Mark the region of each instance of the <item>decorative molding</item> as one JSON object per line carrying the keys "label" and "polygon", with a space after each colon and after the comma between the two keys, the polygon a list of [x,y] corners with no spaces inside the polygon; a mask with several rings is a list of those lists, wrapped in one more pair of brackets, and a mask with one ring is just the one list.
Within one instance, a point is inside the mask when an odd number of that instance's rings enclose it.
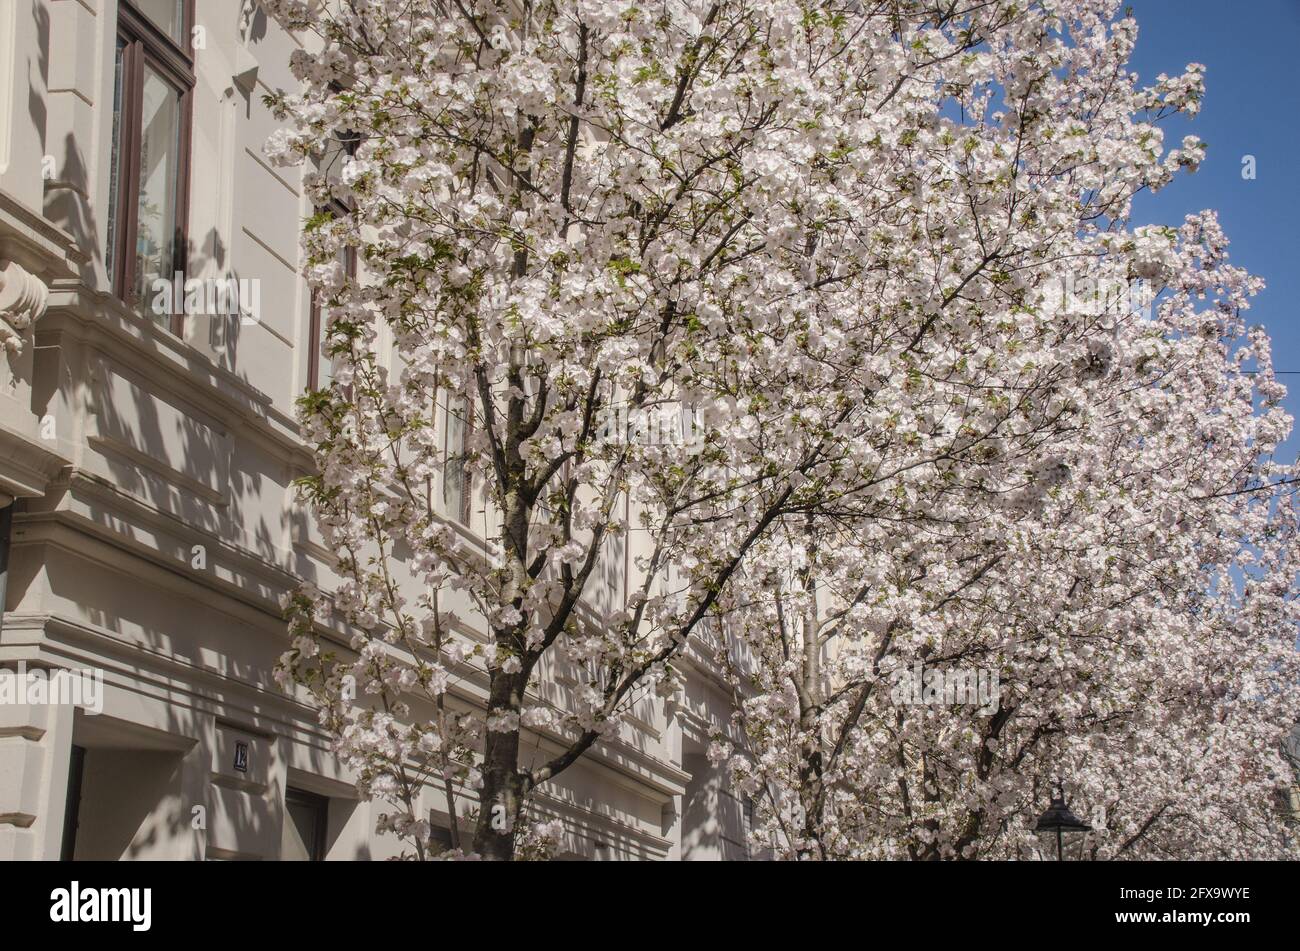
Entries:
{"label": "decorative molding", "polygon": [[49,292],[45,283],[15,262],[0,259],[0,346],[13,353],[20,353],[33,323],[45,312]]}
{"label": "decorative molding", "polygon": [[45,729],[29,725],[19,725],[11,727],[0,727],[0,739],[16,736],[34,742],[40,742],[46,733]]}
{"label": "decorative molding", "polygon": [[181,488],[185,489],[213,505],[223,507],[228,506],[230,500],[222,493],[180,471],[154,455],[141,451],[124,440],[114,436],[91,434],[86,437],[87,444],[102,453],[112,452],[131,460],[138,466]]}
{"label": "decorative molding", "polygon": [[38,498],[44,496],[51,481],[55,479],[69,461],[60,455],[54,442],[36,439],[32,433],[15,431],[0,424],[0,494],[18,498]]}

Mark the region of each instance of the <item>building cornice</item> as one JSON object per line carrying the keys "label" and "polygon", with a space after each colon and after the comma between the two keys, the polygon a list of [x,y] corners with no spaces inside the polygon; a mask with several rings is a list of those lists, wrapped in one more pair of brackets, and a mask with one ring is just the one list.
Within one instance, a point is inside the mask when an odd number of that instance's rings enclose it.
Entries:
{"label": "building cornice", "polygon": [[46,281],[74,274],[79,266],[89,261],[87,255],[77,247],[71,236],[37,212],[29,208],[4,191],[0,189],[0,257],[13,261]]}
{"label": "building cornice", "polygon": [[9,496],[21,498],[39,497],[45,494],[50,482],[57,477],[67,461],[45,445],[32,439],[30,435],[14,430],[0,422],[0,477],[0,491]]}

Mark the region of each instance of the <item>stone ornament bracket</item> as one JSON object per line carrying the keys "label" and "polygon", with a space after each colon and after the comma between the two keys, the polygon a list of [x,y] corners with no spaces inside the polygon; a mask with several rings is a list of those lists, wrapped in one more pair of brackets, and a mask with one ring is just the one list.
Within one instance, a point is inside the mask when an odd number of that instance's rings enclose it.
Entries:
{"label": "stone ornament bracket", "polygon": [[20,353],[33,323],[45,312],[49,290],[41,280],[16,263],[0,258],[0,345],[7,351],[14,354]]}

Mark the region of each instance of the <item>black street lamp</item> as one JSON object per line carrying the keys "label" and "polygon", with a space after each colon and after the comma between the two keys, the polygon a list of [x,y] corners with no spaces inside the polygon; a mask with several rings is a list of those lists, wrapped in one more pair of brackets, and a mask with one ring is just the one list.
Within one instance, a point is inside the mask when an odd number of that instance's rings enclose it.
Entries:
{"label": "black street lamp", "polygon": [[1088,833],[1092,831],[1092,827],[1073,814],[1064,799],[1063,784],[1058,780],[1051,804],[1038,820],[1035,829],[1040,845],[1040,851],[1045,859],[1055,850],[1057,860],[1082,860]]}

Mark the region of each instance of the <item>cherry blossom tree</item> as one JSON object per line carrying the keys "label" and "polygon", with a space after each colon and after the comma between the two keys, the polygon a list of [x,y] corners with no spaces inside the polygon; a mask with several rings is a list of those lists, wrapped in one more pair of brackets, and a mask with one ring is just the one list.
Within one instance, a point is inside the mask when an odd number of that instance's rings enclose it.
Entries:
{"label": "cherry blossom tree", "polygon": [[[960,342],[921,351],[917,366],[894,375],[893,413],[864,437],[880,470],[892,476],[871,491],[822,500],[820,511],[782,517],[722,599],[727,637],[718,657],[732,675],[745,743],[715,742],[710,755],[728,763],[737,787],[759,803],[755,845],[794,858],[1021,858],[1035,855],[1033,823],[1062,777],[1074,809],[1092,823],[1091,855],[1102,858],[1295,858],[1300,843],[1279,806],[1279,793],[1293,783],[1282,745],[1294,725],[1300,669],[1296,651],[1300,516],[1293,491],[1296,469],[1276,462],[1276,449],[1290,430],[1265,333],[1242,318],[1261,282],[1227,263],[1227,241],[1212,214],[1191,215],[1179,229],[1126,228],[1129,194],[1099,213],[1081,202],[1079,222],[1054,257],[1083,270],[1018,276],[1029,291],[1000,321],[1031,314],[1028,335],[1006,334],[1000,352],[976,355],[987,372],[971,387],[961,375],[971,355]],[[1015,407],[959,464],[947,450],[955,431],[1008,402]],[[1089,141],[1105,149],[1105,111],[1084,96]],[[1113,75],[1094,74],[1106,98],[1124,108],[1122,59]],[[1076,120],[1062,101],[1039,104],[1045,122],[1072,128]],[[1149,101],[1150,91],[1132,90],[1127,108]],[[1014,146],[1033,169],[1038,160],[1027,143]],[[989,212],[1008,216],[1009,197]]]}
{"label": "cherry blossom tree", "polygon": [[[1241,440],[1233,454],[1203,432],[1218,462],[1235,455],[1241,466],[1210,473],[1178,426],[1208,417],[1185,413],[1177,386],[1157,414],[1168,424],[1160,439],[1184,444],[1153,470],[1149,441],[1083,443],[1032,512],[1001,499],[948,522],[917,514],[906,534],[897,531],[897,512],[859,521],[853,533],[802,523],[782,525],[731,591],[726,662],[735,679],[745,744],[715,743],[710,755],[728,762],[738,788],[758,801],[755,845],[798,858],[1022,858],[1034,855],[1032,824],[1062,777],[1074,809],[1097,829],[1089,847],[1101,858],[1294,858],[1296,835],[1278,811],[1278,794],[1294,781],[1280,748],[1296,717],[1295,590],[1298,514],[1293,500],[1264,489],[1255,446]],[[1213,396],[1235,403],[1251,384],[1238,379]]]}
{"label": "cherry blossom tree", "polygon": [[[1138,88],[1125,68],[1137,31],[1110,0],[755,2],[265,0],[268,12],[307,40],[290,65],[302,88],[269,99],[285,126],[267,147],[275,162],[315,162],[334,140],[353,142],[339,175],[310,171],[305,186],[321,212],[305,228],[306,279],[326,306],[331,383],[303,399],[301,420],[320,472],[302,483],[327,545],[338,554],[336,587],[301,590],[288,605],[294,639],[281,673],[315,694],[324,723],[366,794],[393,804],[385,823],[422,858],[435,851],[419,788],[472,789],[480,805],[474,839],[453,851],[499,860],[555,840],[554,828],[526,829],[528,795],[620,729],[627,710],[674,688],[672,662],[695,632],[720,618],[760,664],[739,683],[752,748],[735,760],[741,783],[772,788],[773,823],[794,797],[815,805],[786,840],[795,854],[878,852],[963,855],[995,833],[1041,753],[951,796],[931,776],[940,754],[915,767],[925,723],[885,743],[872,704],[886,661],[911,652],[1004,651],[1010,680],[1032,668],[1016,649],[1064,667],[1103,650],[1094,623],[1125,650],[1106,660],[1117,691],[1135,691],[1170,658],[1156,650],[1194,629],[1198,663],[1253,644],[1241,667],[1205,682],[1245,710],[1286,661],[1269,647],[1289,609],[1284,591],[1286,521],[1243,489],[1287,476],[1266,457],[1286,426],[1262,335],[1241,342],[1240,312],[1257,283],[1223,263],[1223,237],[1209,214],[1174,229],[1128,227],[1129,200],[1202,158],[1195,138],[1166,150],[1158,121],[1199,102],[1200,69]],[[993,741],[1010,744],[1041,731],[1063,773],[1097,785],[1111,760],[1081,761],[1116,696],[1090,694],[1078,671],[1015,702]],[[809,711],[793,744],[762,725],[790,702],[771,649],[816,629],[836,651],[808,650]],[[1102,297],[1139,279],[1165,291],[1152,321],[1059,301],[1062,279],[1078,274]],[[881,798],[882,776],[901,769],[919,821],[867,829],[898,804]],[[617,603],[602,595],[613,555],[628,544],[637,552]],[[443,502],[456,483],[476,498],[473,532]],[[1231,595],[1232,565],[1257,558],[1248,592]],[[1242,715],[1242,732],[1263,738],[1270,714]],[[361,259],[359,279],[339,259],[345,248]]]}
{"label": "cherry blossom tree", "polygon": [[[721,8],[668,20],[625,4],[445,7],[438,4],[360,3],[328,12],[301,4],[271,3],[270,12],[322,41],[323,50],[294,57],[305,90],[274,103],[295,124],[270,147],[278,161],[311,159],[331,137],[362,140],[339,181],[321,173],[307,180],[317,205],[346,198],[348,215],[317,215],[307,228],[308,279],[328,303],[333,383],[304,402],[305,432],[318,451],[320,476],[304,481],[343,582],[326,597],[306,590],[293,602],[297,639],[284,669],[316,689],[341,751],[362,777],[362,791],[394,801],[393,828],[424,854],[429,824],[415,814],[415,789],[430,779],[478,786],[482,804],[472,850],[487,858],[509,856],[524,798],[613,729],[638,692],[655,686],[751,545],[782,510],[804,504],[843,453],[853,403],[828,382],[845,371],[796,363],[812,308],[851,298],[856,269],[836,267],[834,245],[851,238],[832,204],[795,164],[820,148],[805,115],[835,106],[844,73],[811,80],[801,45],[811,40],[822,57],[845,39],[843,22],[803,24],[797,6]],[[467,406],[473,437],[457,467],[481,488],[496,523],[486,550],[461,535],[434,503],[449,466],[442,439],[446,405]],[[634,527],[647,542],[625,604],[599,618],[583,606],[607,542]],[[645,419],[684,405],[704,423],[700,441],[608,438],[608,417]],[[579,668],[581,682],[560,705],[524,702],[551,657]],[[445,703],[451,678],[468,678],[476,661],[489,669],[483,721]],[[353,654],[321,653],[310,615],[333,608],[347,618]],[[466,648],[452,597],[487,620],[492,643]],[[520,734],[545,730],[561,747],[548,761],[520,763]],[[385,324],[395,340],[400,366],[391,374],[373,345]],[[338,260],[342,246],[359,250],[368,279],[354,282]],[[823,220],[832,229],[822,253],[813,234]],[[783,421],[779,438],[759,438],[772,420]],[[374,708],[353,709],[354,697],[374,697]]]}

